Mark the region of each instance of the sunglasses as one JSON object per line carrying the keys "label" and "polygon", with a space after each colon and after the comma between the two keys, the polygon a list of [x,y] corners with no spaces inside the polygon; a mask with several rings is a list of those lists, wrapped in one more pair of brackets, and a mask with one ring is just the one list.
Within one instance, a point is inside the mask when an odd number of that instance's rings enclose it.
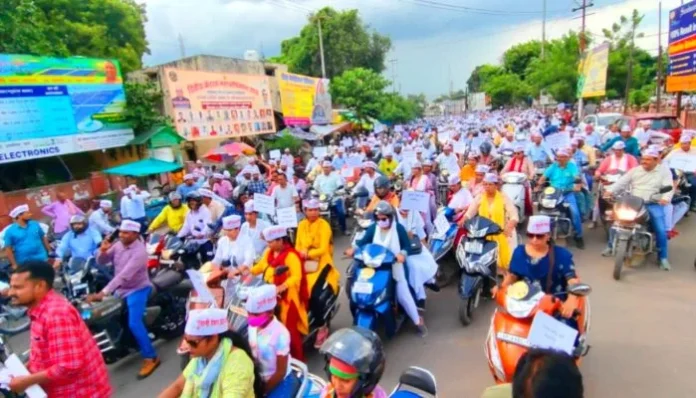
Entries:
{"label": "sunglasses", "polygon": [[541,239],[545,238],[546,234],[537,234],[527,233],[527,237],[531,240],[536,239],[542,240]]}
{"label": "sunglasses", "polygon": [[201,342],[205,340],[205,338],[197,340],[192,340],[184,338],[185,341],[190,347],[195,349]]}

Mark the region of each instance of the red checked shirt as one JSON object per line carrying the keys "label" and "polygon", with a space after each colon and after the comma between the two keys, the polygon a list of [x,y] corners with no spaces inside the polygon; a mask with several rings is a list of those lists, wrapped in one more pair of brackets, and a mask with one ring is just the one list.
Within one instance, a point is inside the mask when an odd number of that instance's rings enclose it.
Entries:
{"label": "red checked shirt", "polygon": [[66,299],[53,291],[50,291],[37,306],[28,311],[31,319],[30,344],[30,357],[28,367],[31,373],[46,371],[50,382],[42,386],[50,398],[104,398],[112,395],[107,369],[96,343],[78,312]]}

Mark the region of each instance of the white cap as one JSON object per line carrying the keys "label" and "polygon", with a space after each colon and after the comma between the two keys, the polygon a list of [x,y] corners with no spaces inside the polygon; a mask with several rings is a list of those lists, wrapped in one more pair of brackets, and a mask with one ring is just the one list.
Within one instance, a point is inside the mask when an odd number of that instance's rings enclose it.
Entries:
{"label": "white cap", "polygon": [[270,284],[266,284],[249,289],[246,303],[245,304],[245,308],[248,313],[257,314],[274,310],[277,304],[277,294],[275,285]]}
{"label": "white cap", "polygon": [[461,183],[461,181],[460,176],[455,174],[456,175],[451,175],[448,180],[448,184],[451,185],[457,185]]}
{"label": "white cap", "polygon": [[230,172],[228,170],[224,170],[222,174],[223,174],[224,178],[230,178],[231,176]]}
{"label": "white cap", "polygon": [[222,228],[226,230],[228,230],[240,228],[241,224],[241,217],[238,215],[229,215],[231,216],[224,217],[222,220]]}
{"label": "white cap", "polygon": [[682,143],[691,143],[692,138],[691,137],[690,135],[686,134],[683,133],[680,138],[679,142]]}
{"label": "white cap", "polygon": [[23,204],[14,208],[10,213],[11,218],[16,218],[21,215],[21,214],[26,212],[29,211],[29,207],[27,204]]}
{"label": "white cap", "polygon": [[520,145],[516,145],[514,148],[514,152],[516,153],[520,153],[525,151],[525,150],[524,146]]}
{"label": "white cap", "polygon": [[423,169],[422,168],[422,164],[420,162],[416,161],[412,163],[411,166],[412,169],[417,168]]}
{"label": "white cap", "polygon": [[242,168],[241,174],[253,174],[253,172],[254,168],[248,165]]}
{"label": "white cap", "polygon": [[185,328],[185,334],[191,336],[206,337],[223,333],[229,330],[229,328],[226,309],[209,308],[205,309],[194,309],[189,311],[188,318]]}
{"label": "white cap", "polygon": [[469,158],[467,159],[476,159],[479,155],[477,151],[470,151],[467,157]]}
{"label": "white cap", "polygon": [[617,141],[612,145],[612,149],[617,150],[624,150],[625,148],[625,143],[622,141]]}
{"label": "white cap", "polygon": [[111,200],[101,200],[99,206],[100,204],[100,208],[104,209],[108,209],[113,207],[113,204]]}
{"label": "white cap", "polygon": [[496,183],[498,182],[498,178],[497,174],[493,173],[487,173],[484,177],[483,181],[489,183]]}
{"label": "white cap", "polygon": [[123,220],[120,225],[119,230],[122,231],[138,232],[139,233],[141,229],[141,224],[137,222],[130,220]]}
{"label": "white cap", "polygon": [[195,179],[194,175],[190,173],[186,174],[185,174],[183,178],[185,180],[191,180]]}
{"label": "white cap", "polygon": [[488,173],[490,169],[489,166],[481,164],[480,164],[476,166],[475,173]]}
{"label": "white cap", "polygon": [[630,132],[631,130],[629,125],[628,124],[624,124],[621,128],[621,132]]}
{"label": "white cap", "polygon": [[660,156],[660,151],[656,148],[647,148],[643,153],[643,157],[647,157],[646,156],[650,157],[659,158]]}
{"label": "white cap", "polygon": [[253,200],[248,200],[244,205],[244,212],[247,213],[252,213],[256,211],[254,208],[254,204]]}
{"label": "white cap", "polygon": [[211,190],[203,188],[200,188],[197,190],[201,197],[213,198],[214,197],[214,193]]}
{"label": "white cap", "polygon": [[366,161],[362,163],[362,168],[370,168],[377,169],[377,165],[374,162],[370,161]]}
{"label": "white cap", "polygon": [[570,156],[569,150],[566,148],[560,148],[562,149],[558,149],[556,155],[559,156]]}
{"label": "white cap", "polygon": [[224,175],[220,173],[213,173],[213,178],[218,179],[223,179],[224,177]]}
{"label": "white cap", "polygon": [[287,236],[287,228],[283,226],[272,226],[264,229],[263,233],[263,237],[264,237],[266,241],[270,241],[282,238]]}
{"label": "white cap", "polygon": [[433,164],[432,160],[428,159],[427,159],[423,161],[422,164],[425,168],[425,166],[429,166],[432,167],[433,165]]}
{"label": "white cap", "polygon": [[319,209],[320,207],[320,202],[317,200],[313,198],[308,200],[303,201],[303,207],[306,209]]}
{"label": "white cap", "polygon": [[551,227],[551,221],[549,217],[544,215],[535,215],[530,217],[528,221],[527,232],[533,234],[549,234]]}
{"label": "white cap", "polygon": [[325,159],[322,163],[322,167],[332,167],[332,163],[330,161],[326,160]]}

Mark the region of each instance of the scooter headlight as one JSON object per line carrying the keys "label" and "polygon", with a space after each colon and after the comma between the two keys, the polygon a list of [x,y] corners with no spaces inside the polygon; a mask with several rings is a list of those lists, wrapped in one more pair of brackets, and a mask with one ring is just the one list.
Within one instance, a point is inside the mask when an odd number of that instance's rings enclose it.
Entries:
{"label": "scooter headlight", "polygon": [[552,199],[544,198],[546,199],[542,199],[541,203],[542,207],[547,208],[555,208],[557,204],[557,200],[556,199]]}
{"label": "scooter headlight", "polygon": [[623,221],[634,221],[638,213],[634,210],[629,208],[620,208],[615,211],[615,215],[618,220]]}
{"label": "scooter headlight", "polygon": [[377,306],[381,304],[386,298],[387,294],[387,289],[382,289],[382,290],[378,297],[376,298],[375,303],[374,305]]}
{"label": "scooter headlight", "polygon": [[518,300],[511,297],[510,296],[506,297],[506,301],[505,308],[508,313],[513,317],[522,319],[529,317],[541,299],[544,295],[544,293],[540,291],[537,295],[525,300]]}
{"label": "scooter headlight", "polygon": [[363,252],[363,261],[365,265],[371,268],[379,268],[383,262],[384,259],[386,255],[386,253],[382,253],[373,257],[368,254],[369,253]]}
{"label": "scooter headlight", "polygon": [[321,202],[323,203],[320,203],[320,209],[321,211],[325,211],[328,210],[329,206],[329,204],[325,202]]}
{"label": "scooter headlight", "polygon": [[486,236],[488,229],[488,227],[487,227],[476,230],[472,229],[468,231],[468,236],[472,238],[482,238]]}

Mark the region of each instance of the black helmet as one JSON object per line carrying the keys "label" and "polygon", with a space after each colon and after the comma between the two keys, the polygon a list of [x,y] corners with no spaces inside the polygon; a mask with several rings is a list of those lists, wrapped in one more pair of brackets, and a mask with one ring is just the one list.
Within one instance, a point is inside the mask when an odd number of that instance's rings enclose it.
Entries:
{"label": "black helmet", "polygon": [[391,183],[389,179],[385,176],[381,175],[375,179],[374,184],[374,188],[375,190],[380,189],[384,189],[388,191],[391,189]]}
{"label": "black helmet", "polygon": [[199,203],[202,203],[202,199],[201,195],[197,192],[193,191],[195,192],[191,192],[186,195],[186,201],[189,202],[193,200]]}
{"label": "black helmet", "polygon": [[321,347],[320,352],[325,356],[327,377],[332,377],[330,360],[334,358],[356,369],[358,373],[358,382],[351,393],[351,396],[360,397],[369,395],[378,384],[383,374],[386,361],[381,340],[375,332],[361,327],[353,326],[353,327],[340,329],[331,335]]}
{"label": "black helmet", "polygon": [[374,212],[375,216],[379,215],[383,215],[388,217],[393,218],[395,211],[392,205],[387,202],[383,200],[379,201],[376,206]]}
{"label": "black helmet", "polygon": [[491,146],[490,142],[485,141],[487,142],[483,142],[480,146],[480,152],[484,155],[489,155],[492,149],[492,144]]}

